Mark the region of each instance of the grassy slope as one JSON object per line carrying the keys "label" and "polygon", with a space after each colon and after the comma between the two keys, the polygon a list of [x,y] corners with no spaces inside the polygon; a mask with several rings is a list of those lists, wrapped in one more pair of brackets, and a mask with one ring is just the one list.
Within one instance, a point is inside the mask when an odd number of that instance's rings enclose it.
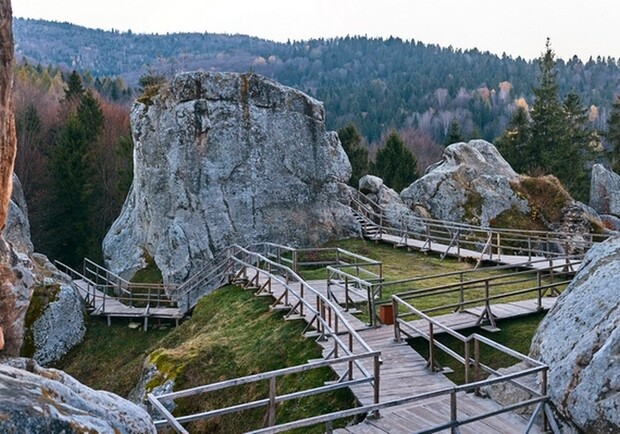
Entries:
{"label": "grassy slope", "polygon": [[[126,396],[139,379],[142,363],[147,355],[163,374],[146,385],[151,388],[173,377],[176,390],[305,363],[310,359],[322,357],[319,345],[301,335],[305,324],[299,321],[283,321],[281,314],[269,312],[270,299],[254,296],[251,292],[229,285],[202,299],[194,310],[193,316],[175,329],[166,331],[140,331],[127,329],[125,320],[117,320],[110,328],[100,319],[91,319],[85,341],[58,366],[91,387],[105,389]],[[176,414],[186,414],[267,397],[267,383],[258,383],[251,385],[177,401]],[[330,394],[293,401],[277,408],[277,422],[305,417],[354,406],[355,399],[349,390],[342,390]],[[264,408],[241,415],[224,417],[208,422],[197,422],[189,426],[191,432],[234,433],[260,427],[264,414]],[[321,386],[326,381],[334,379],[331,369],[321,369],[278,381],[278,392],[291,391],[300,384],[304,388]]]}

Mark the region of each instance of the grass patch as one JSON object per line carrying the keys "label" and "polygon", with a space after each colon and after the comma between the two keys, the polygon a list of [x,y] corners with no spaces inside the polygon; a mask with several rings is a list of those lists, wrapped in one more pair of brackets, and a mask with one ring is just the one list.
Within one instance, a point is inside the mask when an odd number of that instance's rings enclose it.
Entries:
{"label": "grass patch", "polygon": [[112,325],[108,326],[105,318],[88,316],[86,324],[87,328],[85,336],[81,344],[73,348],[55,367],[65,371],[83,383],[95,389],[107,390],[126,397],[138,382],[141,372],[143,359],[148,353],[162,338],[168,334],[170,330],[150,330],[146,333],[142,330],[128,329],[128,319],[116,319],[112,321]]}
{"label": "grass patch", "polygon": [[[128,329],[126,320],[116,320],[109,328],[103,318],[89,318],[86,337],[83,342],[56,366],[93,388],[108,390],[126,397],[139,381],[144,360],[148,358],[161,372],[146,385],[149,390],[172,378],[177,390],[305,363],[310,359],[321,358],[321,349],[315,342],[302,336],[305,325],[302,321],[283,321],[282,314],[269,311],[271,298],[256,297],[250,292],[234,286],[226,286],[201,299],[195,308],[192,317],[175,329],[142,331]],[[180,415],[224,407],[267,397],[268,383],[262,382],[176,401],[175,414]],[[292,401],[278,405],[276,413],[277,423],[308,417],[355,406],[355,398],[348,388],[330,393]],[[261,427],[266,407],[255,410],[192,423],[187,426],[190,432],[228,433],[243,432]],[[292,376],[277,378],[277,389],[279,394],[320,386],[326,381],[335,380],[335,375],[328,367]],[[299,432],[323,432],[323,426],[305,430]]]}
{"label": "grass patch", "polygon": [[[523,317],[498,321],[499,332],[491,332],[478,328],[472,328],[459,331],[462,335],[467,336],[476,333],[487,337],[522,354],[528,355],[533,336],[540,322],[544,317],[546,313],[539,313]],[[518,360],[506,354],[480,343],[480,362],[496,369],[513,366]],[[435,357],[440,366],[452,369],[454,373],[446,374],[455,384],[465,384],[464,366],[443,351],[436,348]],[[437,340],[462,356],[464,352],[464,344],[450,335],[443,333],[435,336]],[[428,346],[428,341],[422,338],[415,338],[406,340],[412,348],[428,360],[429,355]],[[473,358],[473,344],[470,350]]]}
{"label": "grass patch", "polygon": [[[310,359],[321,358],[321,349],[316,343],[301,336],[306,323],[299,321],[284,321],[281,314],[269,312],[270,299],[255,297],[252,293],[232,286],[219,289],[201,300],[195,309],[191,320],[183,324],[159,343],[160,347],[150,358],[161,370],[169,372],[176,382],[176,390],[306,363]],[[207,394],[203,394],[177,401],[176,415],[186,414],[224,407],[267,397],[268,385],[266,381]],[[278,406],[276,413],[278,423],[354,406],[355,398],[348,389],[284,403]],[[260,428],[265,412],[265,407],[239,414],[191,423],[187,428],[192,432],[231,433]],[[326,381],[336,379],[331,369],[325,368],[277,379],[277,389],[279,394],[320,386]],[[322,427],[317,427],[317,432],[322,432]]]}

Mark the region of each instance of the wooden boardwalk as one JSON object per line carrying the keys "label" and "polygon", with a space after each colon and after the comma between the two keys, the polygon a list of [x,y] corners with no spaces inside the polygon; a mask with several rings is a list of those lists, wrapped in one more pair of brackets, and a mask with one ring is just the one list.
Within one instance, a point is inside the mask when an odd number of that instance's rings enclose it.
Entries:
{"label": "wooden boardwalk", "polygon": [[148,318],[176,320],[175,321],[178,326],[178,321],[184,317],[183,311],[176,307],[155,307],[147,306],[143,307],[129,306],[123,303],[116,298],[105,294],[81,278],[73,281],[82,299],[87,301],[93,308],[91,315],[96,316],[102,316],[107,318],[109,325],[112,317],[134,318],[139,318],[144,320],[144,329],[148,329]]}
{"label": "wooden boardwalk", "polygon": [[451,247],[437,242],[428,243],[425,241],[409,238],[403,239],[403,237],[382,233],[377,233],[376,235],[364,236],[369,240],[385,242],[393,245],[396,247],[404,247],[420,251],[429,251],[443,255],[474,261],[479,260],[493,262],[499,265],[523,265],[524,263],[531,262],[528,266],[533,269],[539,269],[560,268],[564,266],[568,267],[571,271],[577,271],[581,264],[580,260],[572,260],[547,258],[540,256],[524,256],[514,255],[481,253],[481,252],[464,248]]}
{"label": "wooden boardwalk", "polygon": [[[345,313],[346,317],[359,333],[362,338],[375,350],[381,351],[380,391],[380,403],[455,386],[453,382],[440,372],[431,372],[425,359],[415,351],[404,341],[396,342],[394,338],[394,330],[392,326],[371,327],[349,313]],[[334,431],[340,433],[411,433],[449,422],[450,414],[450,395],[446,395],[382,410],[379,419],[368,418],[362,423]],[[513,413],[504,413],[460,427],[461,433],[480,434],[503,433],[523,433],[527,425],[527,420]],[[473,416],[500,409],[500,405],[491,400],[473,395],[461,393],[458,399],[458,417]],[[497,319],[510,318],[536,312],[536,300],[521,301],[491,306]],[[469,309],[465,311],[437,317],[441,323],[458,330],[475,326],[482,308]],[[359,385],[351,388],[361,405],[369,405],[373,403],[373,388],[368,385]],[[309,281],[311,286],[325,295],[327,291],[326,281]],[[271,282],[272,293],[277,299],[284,291],[284,287],[276,282]],[[329,339],[317,342],[324,347],[324,355],[328,354],[333,346]],[[339,375],[346,370],[346,364],[332,366]],[[544,307],[549,308],[555,303],[555,298],[545,298]],[[337,299],[344,296],[342,288],[332,288]],[[361,363],[371,372],[372,360],[366,360]],[[413,324],[424,330],[425,324],[414,320]],[[306,293],[307,299],[311,302],[314,297]],[[541,432],[537,427],[529,432]],[[358,301],[366,301],[361,296]]]}

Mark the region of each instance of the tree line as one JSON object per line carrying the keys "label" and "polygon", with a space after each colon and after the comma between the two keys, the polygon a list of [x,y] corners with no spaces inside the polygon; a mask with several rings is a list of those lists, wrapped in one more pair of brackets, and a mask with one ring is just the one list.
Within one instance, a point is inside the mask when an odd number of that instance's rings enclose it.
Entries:
{"label": "tree line", "polygon": [[96,91],[96,81],[92,80],[90,88],[85,85],[90,80],[74,71],[70,73],[57,69],[36,67],[26,64],[16,66],[14,86],[16,127],[18,143],[15,171],[22,183],[28,206],[32,240],[38,250],[69,265],[77,265],[85,256],[101,261],[101,241],[114,219],[118,216],[131,182],[132,174],[132,144],[129,125],[129,112],[126,103],[118,103]]}

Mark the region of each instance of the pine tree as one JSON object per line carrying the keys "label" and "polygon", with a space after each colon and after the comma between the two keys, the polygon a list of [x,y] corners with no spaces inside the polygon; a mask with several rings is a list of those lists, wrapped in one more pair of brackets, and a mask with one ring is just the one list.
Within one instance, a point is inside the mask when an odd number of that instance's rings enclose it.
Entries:
{"label": "pine tree", "polygon": [[563,136],[554,153],[554,158],[549,163],[550,171],[555,174],[576,199],[587,202],[589,191],[589,177],[586,168],[587,162],[592,159],[592,144],[594,140],[594,134],[589,125],[587,110],[581,103],[579,96],[574,93],[569,93],[563,102],[562,109],[564,117],[563,130]]}
{"label": "pine tree", "polygon": [[417,162],[413,154],[405,146],[399,135],[395,132],[391,132],[387,138],[385,146],[377,152],[375,167],[376,174],[383,179],[385,184],[398,191],[407,187],[418,178],[417,166]]}
{"label": "pine tree", "polygon": [[453,119],[450,125],[448,132],[444,141],[444,146],[448,146],[454,143],[464,142],[464,139],[461,133],[459,124],[457,120]]}
{"label": "pine tree", "polygon": [[521,173],[525,172],[529,168],[525,165],[529,159],[528,155],[531,136],[530,120],[525,107],[519,106],[513,115],[504,134],[496,141],[497,149],[516,172]]}
{"label": "pine tree", "polygon": [[555,157],[556,147],[561,141],[563,134],[562,130],[563,116],[562,107],[558,98],[558,88],[555,67],[555,54],[551,47],[550,40],[547,39],[545,52],[541,57],[539,63],[540,72],[539,79],[539,86],[532,89],[535,97],[531,112],[531,138],[528,152],[524,153],[524,166],[527,171],[534,171],[539,169],[547,173]]}
{"label": "pine tree", "polygon": [[620,96],[617,95],[614,100],[610,116],[607,123],[608,129],[604,136],[610,148],[607,154],[612,170],[620,174]]}
{"label": "pine tree", "polygon": [[65,96],[65,100],[71,100],[75,98],[81,97],[84,92],[84,89],[82,85],[82,80],[79,74],[74,70],[73,70],[68,79],[66,83]]}
{"label": "pine tree", "polygon": [[368,151],[362,144],[362,138],[357,128],[352,124],[348,124],[348,125],[339,130],[338,133],[339,138],[352,166],[352,173],[348,182],[352,187],[357,187],[360,178],[368,173]]}

